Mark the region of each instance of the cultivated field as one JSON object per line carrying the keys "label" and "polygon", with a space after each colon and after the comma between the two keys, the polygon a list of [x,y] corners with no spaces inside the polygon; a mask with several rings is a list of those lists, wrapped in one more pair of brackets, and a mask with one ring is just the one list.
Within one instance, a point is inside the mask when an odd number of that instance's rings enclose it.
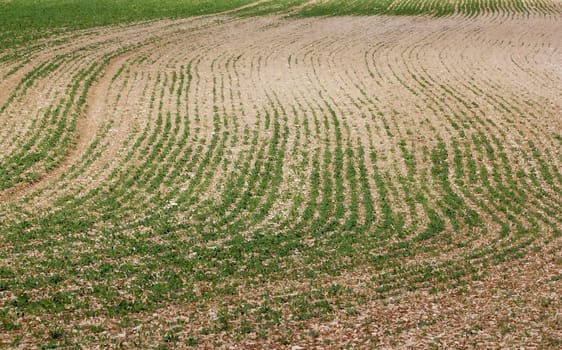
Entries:
{"label": "cultivated field", "polygon": [[[125,8],[81,24],[69,1],[51,0],[67,22],[30,20],[28,30],[6,20],[0,40],[0,346],[28,348],[188,348],[374,348],[378,347],[449,348],[561,347],[562,335],[562,4],[559,0],[339,1],[219,1],[211,8],[195,2],[173,17],[164,5],[156,12],[127,12],[127,0],[114,2]],[[17,1],[0,1],[6,18],[18,15]]]}

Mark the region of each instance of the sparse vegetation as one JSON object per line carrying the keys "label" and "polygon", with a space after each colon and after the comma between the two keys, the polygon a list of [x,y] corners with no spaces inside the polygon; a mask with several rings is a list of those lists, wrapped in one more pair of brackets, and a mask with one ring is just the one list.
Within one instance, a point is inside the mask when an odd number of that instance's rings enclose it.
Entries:
{"label": "sparse vegetation", "polygon": [[[397,346],[410,338],[430,340],[438,347],[453,346],[447,337],[467,337],[467,346],[528,345],[557,346],[559,319],[560,258],[562,217],[561,119],[560,77],[555,65],[562,47],[558,32],[562,9],[554,1],[301,1],[157,1],[0,0],[0,344],[9,347],[134,347],[174,348],[259,343],[281,345],[305,344],[318,347]],[[340,15],[394,15],[398,16],[344,17]],[[232,10],[228,15],[198,16]],[[136,23],[160,18],[177,19]]]}

